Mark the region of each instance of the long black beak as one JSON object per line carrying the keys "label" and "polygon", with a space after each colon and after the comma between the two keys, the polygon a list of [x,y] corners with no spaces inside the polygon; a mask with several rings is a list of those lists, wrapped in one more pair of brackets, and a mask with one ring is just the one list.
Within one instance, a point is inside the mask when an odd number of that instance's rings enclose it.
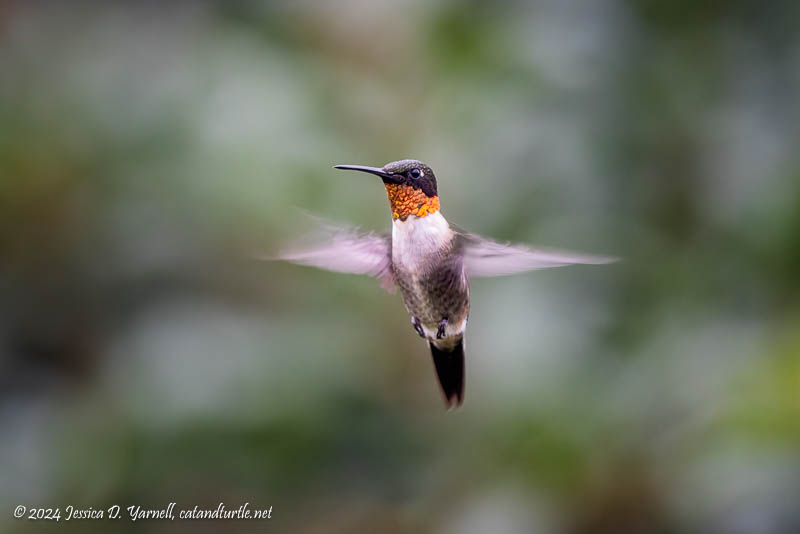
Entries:
{"label": "long black beak", "polygon": [[355,165],[335,165],[333,168],[343,170],[354,170],[368,173],[373,174],[382,178],[385,183],[396,183],[397,179],[394,175],[384,172],[383,169],[374,167]]}

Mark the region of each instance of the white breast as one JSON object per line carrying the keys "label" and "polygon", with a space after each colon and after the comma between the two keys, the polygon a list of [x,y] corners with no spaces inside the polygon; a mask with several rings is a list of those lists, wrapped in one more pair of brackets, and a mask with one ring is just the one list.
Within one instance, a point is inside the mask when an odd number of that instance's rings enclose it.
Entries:
{"label": "white breast", "polygon": [[453,232],[444,218],[439,211],[421,218],[411,215],[404,222],[398,219],[393,222],[392,235],[392,260],[394,264],[412,273],[417,273],[423,268],[424,260],[439,252],[443,248],[448,246],[453,238]]}

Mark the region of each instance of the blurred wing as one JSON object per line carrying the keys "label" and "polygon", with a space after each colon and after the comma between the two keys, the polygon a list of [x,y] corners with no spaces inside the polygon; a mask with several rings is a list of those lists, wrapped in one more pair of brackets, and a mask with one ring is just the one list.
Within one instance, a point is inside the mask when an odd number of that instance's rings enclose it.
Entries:
{"label": "blurred wing", "polygon": [[360,233],[354,229],[323,222],[310,236],[315,244],[288,248],[280,252],[276,259],[283,260],[298,264],[316,267],[337,272],[368,275],[379,280],[382,287],[388,291],[392,291],[394,286],[391,268],[391,236],[372,233]]}
{"label": "blurred wing", "polygon": [[617,261],[616,258],[591,255],[560,251],[531,248],[523,246],[498,243],[474,234],[461,234],[464,248],[464,263],[466,272],[469,277],[479,277],[502,276],[533,270],[557,267],[575,264],[605,264]]}

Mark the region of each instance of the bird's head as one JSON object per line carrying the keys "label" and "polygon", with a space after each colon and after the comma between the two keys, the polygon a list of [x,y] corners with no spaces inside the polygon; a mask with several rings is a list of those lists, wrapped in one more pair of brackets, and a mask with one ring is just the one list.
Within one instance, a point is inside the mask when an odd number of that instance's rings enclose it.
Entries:
{"label": "bird's head", "polygon": [[423,217],[440,210],[436,178],[431,168],[420,161],[407,159],[389,163],[381,168],[355,165],[335,165],[336,169],[355,170],[376,175],[382,178],[386,189],[394,219],[406,220],[410,216]]}

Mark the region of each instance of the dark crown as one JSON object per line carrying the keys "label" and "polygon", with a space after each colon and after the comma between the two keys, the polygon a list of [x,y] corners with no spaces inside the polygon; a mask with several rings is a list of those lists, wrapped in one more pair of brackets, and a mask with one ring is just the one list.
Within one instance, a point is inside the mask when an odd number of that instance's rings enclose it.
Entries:
{"label": "dark crown", "polygon": [[383,171],[394,176],[397,183],[401,183],[423,191],[428,197],[438,196],[436,178],[432,169],[427,165],[420,161],[411,159],[406,159],[388,163],[383,167]]}

